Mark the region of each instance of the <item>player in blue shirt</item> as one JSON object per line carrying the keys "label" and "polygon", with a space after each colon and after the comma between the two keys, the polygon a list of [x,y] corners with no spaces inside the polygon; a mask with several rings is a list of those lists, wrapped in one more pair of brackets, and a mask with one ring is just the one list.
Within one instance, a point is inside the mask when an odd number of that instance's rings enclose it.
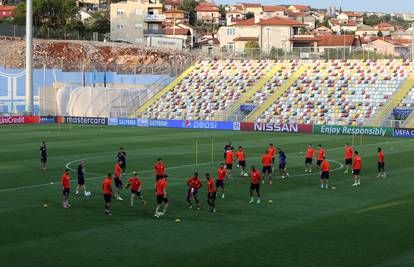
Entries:
{"label": "player in blue shirt", "polygon": [[282,148],[278,148],[279,160],[279,172],[281,176],[282,180],[290,176],[289,175],[286,170],[286,154],[280,149]]}

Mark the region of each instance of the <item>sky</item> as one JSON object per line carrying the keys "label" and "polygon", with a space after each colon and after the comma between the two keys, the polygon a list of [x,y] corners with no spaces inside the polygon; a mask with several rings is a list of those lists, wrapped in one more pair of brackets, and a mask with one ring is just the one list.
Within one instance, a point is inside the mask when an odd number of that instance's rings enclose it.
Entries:
{"label": "sky", "polygon": [[260,3],[264,5],[296,4],[300,4],[309,5],[315,8],[326,8],[330,6],[335,5],[338,9],[341,5],[343,10],[356,11],[366,11],[385,12],[389,13],[406,12],[414,12],[414,0],[260,0],[215,0],[216,3],[221,4],[233,4],[237,2]]}

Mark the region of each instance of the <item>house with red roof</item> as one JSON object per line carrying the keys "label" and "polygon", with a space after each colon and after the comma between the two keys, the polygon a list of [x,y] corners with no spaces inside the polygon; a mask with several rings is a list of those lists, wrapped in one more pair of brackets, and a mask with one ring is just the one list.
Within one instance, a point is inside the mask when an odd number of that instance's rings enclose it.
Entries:
{"label": "house with red roof", "polygon": [[382,32],[385,35],[391,35],[392,32],[395,32],[396,28],[395,25],[390,24],[390,23],[383,22],[374,26],[375,29]]}
{"label": "house with red roof", "polygon": [[306,27],[306,24],[280,17],[264,18],[257,16],[252,18],[238,22],[230,26],[226,26],[222,27],[218,30],[217,37],[220,42],[220,46],[232,51],[236,51],[240,52],[244,51],[246,43],[253,41],[258,43],[262,51],[268,52],[273,48],[278,49],[282,49],[286,51],[291,51],[293,44],[290,39],[294,36],[299,34],[301,28]]}
{"label": "house with red roof", "polygon": [[179,9],[179,7],[183,4],[183,0],[164,0],[163,5],[164,5],[164,9],[167,10],[174,10]]}
{"label": "house with red roof", "polygon": [[196,15],[196,19],[206,24],[219,24],[220,16],[219,10],[218,6],[213,3],[207,2],[200,2],[196,8],[195,9]]}
{"label": "house with red roof", "polygon": [[0,19],[9,18],[13,16],[13,12],[16,7],[14,6],[9,6],[5,5],[7,6],[0,6]]}
{"label": "house with red roof", "polygon": [[288,10],[292,12],[309,12],[311,11],[311,7],[310,6],[302,5],[290,5],[292,6],[288,7]]}
{"label": "house with red roof", "polygon": [[283,6],[263,6],[263,14],[264,16],[269,18],[277,16],[278,17],[283,17],[287,18],[287,8]]}
{"label": "house with red roof", "polygon": [[352,20],[340,20],[336,18],[333,18],[329,20],[329,24],[330,24],[332,30],[337,33],[348,33],[352,32],[354,33],[357,31],[358,27],[356,21]]}

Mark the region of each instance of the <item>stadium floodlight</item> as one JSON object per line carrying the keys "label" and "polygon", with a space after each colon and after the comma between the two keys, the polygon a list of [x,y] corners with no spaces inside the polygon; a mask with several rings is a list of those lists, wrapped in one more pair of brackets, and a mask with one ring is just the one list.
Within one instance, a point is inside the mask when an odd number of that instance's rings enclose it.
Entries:
{"label": "stadium floodlight", "polygon": [[32,74],[33,76],[32,65],[32,57],[33,53],[32,40],[33,34],[32,30],[33,28],[32,23],[33,19],[32,12],[32,0],[26,0],[26,89],[26,101],[25,109],[28,114],[33,114],[33,81]]}

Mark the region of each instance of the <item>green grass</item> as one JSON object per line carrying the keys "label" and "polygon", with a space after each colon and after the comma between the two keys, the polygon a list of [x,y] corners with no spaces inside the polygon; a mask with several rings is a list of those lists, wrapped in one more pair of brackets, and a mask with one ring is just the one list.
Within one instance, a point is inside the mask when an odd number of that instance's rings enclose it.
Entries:
{"label": "green grass", "polygon": [[[21,126],[1,126],[0,131],[0,216],[2,223],[0,242],[0,266],[354,266],[414,266],[414,191],[413,166],[414,141],[407,139],[364,137],[362,146],[358,147],[363,159],[362,187],[352,188],[351,176],[343,174],[343,144],[352,140],[347,136],[312,135],[241,132],[83,126],[25,125]],[[226,200],[217,199],[217,214],[210,213],[207,207],[205,186],[201,191],[202,211],[187,210],[185,180],[195,171],[216,173],[218,161],[222,159],[222,148],[230,139],[235,146],[241,145],[245,147],[249,165],[259,165],[259,157],[271,141],[281,147],[287,152],[289,173],[295,176],[284,182],[276,180],[273,186],[262,186],[263,204],[248,204],[249,179],[237,179],[227,182]],[[113,171],[117,149],[124,145],[129,157],[128,170],[138,170],[144,180],[143,191],[148,204],[143,207],[139,202],[132,210],[126,201],[113,203],[113,217],[103,215],[103,200],[101,194],[102,175]],[[87,186],[93,195],[89,198],[71,196],[72,208],[68,210],[61,208],[60,177],[66,164],[86,157]],[[323,144],[334,169],[331,182],[338,189],[321,191],[317,174],[303,175],[303,153],[308,143]],[[159,156],[166,162],[170,177],[168,191],[170,206],[166,217],[158,220],[153,217],[155,202],[153,190],[152,166]],[[376,179],[376,149],[379,145],[385,150],[387,179]],[[49,164],[46,175],[39,174],[39,146],[42,139],[48,142]],[[199,142],[199,164],[195,166],[195,139]],[[211,163],[211,143],[213,137],[215,162]],[[77,174],[73,173],[72,194]],[[123,195],[127,199],[130,191],[124,191]],[[180,218],[182,223],[176,223],[175,218]],[[358,137],[356,143],[361,145]]]}

